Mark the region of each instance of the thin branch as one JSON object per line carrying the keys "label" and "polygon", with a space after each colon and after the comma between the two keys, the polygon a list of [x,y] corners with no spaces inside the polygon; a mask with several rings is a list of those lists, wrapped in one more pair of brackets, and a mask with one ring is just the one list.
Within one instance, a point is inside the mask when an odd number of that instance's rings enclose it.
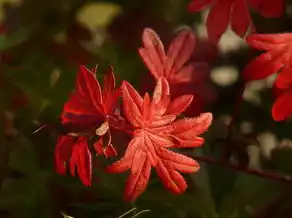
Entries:
{"label": "thin branch", "polygon": [[259,177],[268,179],[280,182],[288,183],[292,183],[292,177],[284,174],[274,172],[258,170],[259,169],[243,168],[236,164],[228,162],[224,162],[220,160],[215,159],[211,157],[203,156],[193,156],[191,157],[200,162],[202,162],[216,165],[229,168],[230,169],[235,170],[235,171],[244,173],[257,176]]}
{"label": "thin branch", "polygon": [[151,211],[147,209],[145,210],[143,210],[137,213],[130,218],[135,218],[142,214],[142,213],[149,212]]}
{"label": "thin branch", "polygon": [[122,218],[136,210],[136,208],[133,208],[131,209],[120,216],[117,218]]}

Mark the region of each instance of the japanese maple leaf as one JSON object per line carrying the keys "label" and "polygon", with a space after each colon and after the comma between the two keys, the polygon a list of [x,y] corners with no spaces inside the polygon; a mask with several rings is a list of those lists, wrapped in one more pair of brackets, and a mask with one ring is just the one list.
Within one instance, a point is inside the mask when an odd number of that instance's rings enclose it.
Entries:
{"label": "japanese maple leaf", "polygon": [[[79,72],[77,78],[76,85],[76,89],[64,106],[63,112],[61,116],[62,122],[64,126],[70,129],[72,133],[64,136],[60,136],[57,142],[56,150],[55,154],[57,171],[60,173],[64,173],[64,164],[68,159],[71,154],[70,165],[70,170],[72,174],[75,174],[75,165],[77,166],[80,178],[85,185],[89,185],[90,177],[91,173],[87,172],[92,167],[88,165],[91,163],[91,156],[89,153],[87,142],[95,136],[99,136],[99,139],[94,143],[94,147],[98,155],[112,156],[117,154],[111,143],[111,135],[109,131],[109,127],[118,128],[118,125],[123,122],[122,118],[117,114],[115,112],[117,102],[120,95],[120,89],[115,89],[115,79],[112,70],[105,76],[104,81],[103,90],[95,76],[95,72],[91,71],[84,66],[80,66]],[[86,173],[81,173],[81,171],[86,171]]]}
{"label": "japanese maple leaf", "polygon": [[268,0],[192,0],[187,9],[191,12],[196,12],[201,11],[210,6],[211,8],[207,18],[207,30],[209,38],[215,43],[218,43],[223,33],[227,30],[229,23],[230,23],[232,29],[235,33],[241,37],[244,37],[249,27],[251,27],[253,33],[255,31],[254,27],[249,11],[249,6],[258,12],[263,16],[269,18],[274,18],[280,16],[283,11],[283,0],[270,1]]}
{"label": "japanese maple leaf", "polygon": [[282,34],[253,34],[247,38],[247,43],[252,47],[261,50],[265,50],[266,52],[257,57],[250,62],[245,68],[243,72],[243,76],[247,82],[250,81],[263,79],[277,72],[286,68],[290,69],[291,65],[290,49],[292,48],[292,34],[288,33]]}
{"label": "japanese maple leaf", "polygon": [[273,105],[272,110],[272,115],[274,120],[277,121],[282,121],[286,119],[292,115],[292,68],[288,67],[284,67],[282,71],[277,77],[274,84],[274,89],[276,97],[276,99]]}
{"label": "japanese maple leaf", "polygon": [[[198,114],[202,111],[204,104],[209,97],[208,95],[208,91],[204,88],[208,86],[207,81],[209,68],[207,64],[202,62],[194,62],[188,63],[193,53],[195,46],[195,35],[189,30],[185,29],[179,32],[168,48],[167,52],[165,52],[164,46],[158,35],[152,29],[146,28],[143,33],[142,39],[144,47],[139,48],[139,53],[150,72],[156,80],[163,75],[167,79],[171,89],[171,96],[176,97],[185,94],[190,94],[194,95],[196,99],[189,108],[188,114]],[[206,95],[200,95],[203,88]]]}
{"label": "japanese maple leaf", "polygon": [[123,82],[122,88],[124,113],[127,120],[134,127],[133,138],[130,142],[123,158],[114,163],[108,168],[109,172],[120,173],[130,169],[130,174],[126,184],[125,194],[124,196],[126,200],[134,200],[145,190],[150,176],[151,168],[154,167],[158,175],[166,188],[174,193],[183,193],[187,187],[186,182],[180,172],[185,173],[191,173],[199,170],[199,164],[194,160],[186,156],[173,152],[168,148],[190,148],[200,146],[205,140],[198,136],[207,130],[211,123],[212,117],[212,113],[205,113],[196,118],[190,118],[175,120],[177,116],[188,107],[192,100],[192,95],[183,95],[174,99],[172,102],[170,99],[170,91],[168,81],[163,77],[159,77],[151,100],[147,92],[143,99],[134,88],[127,82]]}
{"label": "japanese maple leaf", "polygon": [[69,161],[69,166],[71,175],[75,177],[75,169],[77,168],[78,175],[84,185],[89,186],[91,185],[91,174],[92,170],[91,155],[87,143],[87,137],[81,137],[77,138],[77,137],[68,136],[64,135],[65,136],[59,136],[57,141],[57,145],[55,150],[55,160],[57,173],[62,174],[66,173],[66,166],[65,162]]}

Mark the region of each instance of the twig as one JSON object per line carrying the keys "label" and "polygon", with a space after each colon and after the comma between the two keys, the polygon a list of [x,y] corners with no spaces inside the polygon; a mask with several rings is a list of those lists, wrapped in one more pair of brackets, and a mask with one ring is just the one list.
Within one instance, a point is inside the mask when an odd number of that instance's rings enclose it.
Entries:
{"label": "twig", "polygon": [[131,209],[120,216],[117,218],[122,218],[136,210],[136,208],[133,208]]}
{"label": "twig", "polygon": [[292,177],[284,174],[266,171],[259,170],[255,169],[247,168],[240,167],[239,165],[232,163],[228,162],[224,162],[220,160],[215,159],[211,157],[203,156],[192,156],[194,159],[200,162],[206,162],[204,163],[214,164],[220,166],[226,167],[236,171],[248,174],[257,176],[259,177],[268,179],[280,182],[291,183],[292,185]]}
{"label": "twig", "polygon": [[149,212],[151,211],[147,209],[145,210],[143,210],[137,213],[130,218],[135,218],[142,214],[142,213]]}

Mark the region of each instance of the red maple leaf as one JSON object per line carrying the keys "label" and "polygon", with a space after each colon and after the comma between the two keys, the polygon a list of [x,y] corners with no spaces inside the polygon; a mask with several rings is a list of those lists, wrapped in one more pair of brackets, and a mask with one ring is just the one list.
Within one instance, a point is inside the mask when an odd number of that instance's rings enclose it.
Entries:
{"label": "red maple leaf", "polygon": [[243,76],[247,82],[255,80],[263,79],[275,73],[279,73],[276,80],[274,84],[274,90],[277,98],[273,106],[272,111],[272,115],[275,121],[279,121],[284,120],[292,114],[292,107],[289,103],[292,98],[291,92],[292,76],[291,56],[289,51],[291,50],[292,46],[292,34],[288,33],[281,34],[254,34],[248,37],[247,36],[247,41],[250,46],[257,49],[261,50],[265,50],[266,52],[257,57],[250,62],[245,68],[243,72]]}
{"label": "red maple leaf", "polygon": [[112,156],[117,154],[111,143],[111,135],[109,131],[110,127],[119,128],[119,124],[123,124],[123,120],[115,111],[120,94],[120,89],[115,89],[115,79],[112,70],[105,76],[104,81],[103,90],[95,76],[95,72],[91,71],[84,66],[80,66],[79,72],[77,78],[76,85],[76,89],[67,102],[65,103],[63,112],[61,116],[63,125],[74,129],[67,136],[60,136],[57,143],[55,155],[56,159],[56,165],[58,173],[64,173],[64,164],[69,158],[71,155],[70,164],[70,171],[73,176],[75,173],[75,164],[77,167],[79,176],[85,185],[89,185],[91,180],[89,170],[91,170],[91,156],[89,151],[87,142],[95,136],[99,136],[99,139],[94,143],[94,147],[98,155]]}
{"label": "red maple leaf", "polygon": [[205,113],[196,118],[188,118],[175,121],[176,117],[188,107],[192,100],[192,95],[185,95],[175,98],[172,102],[170,99],[170,91],[168,81],[163,77],[159,77],[153,95],[152,102],[147,92],[143,99],[134,88],[127,82],[123,82],[122,88],[124,113],[127,120],[134,127],[133,138],[130,142],[123,158],[108,167],[109,172],[121,173],[129,169],[131,170],[127,183],[124,196],[126,200],[133,200],[139,196],[146,188],[150,176],[151,168],[154,167],[165,187],[174,193],[183,193],[187,187],[186,182],[183,177],[179,172],[188,173],[196,172],[199,168],[199,164],[194,160],[186,156],[173,152],[168,148],[190,148],[200,146],[205,140],[198,136],[207,130],[211,123],[212,117],[212,113]]}
{"label": "red maple leaf", "polygon": [[87,142],[87,138],[83,137],[78,137],[80,138],[65,135],[58,137],[55,155],[56,169],[57,173],[64,174],[66,171],[66,165],[65,163],[68,159],[69,161],[70,172],[72,176],[75,176],[75,169],[77,168],[78,175],[84,185],[89,186],[91,185],[91,174],[92,170],[91,159],[91,154],[88,148]]}
{"label": "red maple leaf", "polygon": [[284,6],[282,0],[273,1],[263,0],[192,0],[188,6],[188,10],[191,12],[196,12],[201,11],[210,6],[211,8],[207,18],[207,27],[208,35],[211,41],[217,44],[223,34],[227,29],[230,22],[232,30],[241,37],[244,37],[249,27],[251,27],[253,33],[255,31],[253,23],[250,16],[249,10],[249,6],[258,12],[263,16],[269,18],[274,18],[279,16],[282,14]]}
{"label": "red maple leaf", "polygon": [[285,67],[282,71],[277,77],[274,84],[274,89],[276,96],[276,100],[274,103],[272,110],[272,115],[275,121],[280,121],[284,120],[292,115],[292,104],[289,102],[292,102],[292,69],[289,67]]}
{"label": "red maple leaf", "polygon": [[283,68],[290,68],[291,64],[290,50],[292,47],[292,34],[288,33],[282,34],[253,34],[247,37],[247,43],[252,47],[261,50],[267,51],[254,59],[246,66],[243,72],[243,76],[247,82],[250,81],[263,79],[279,71]]}
{"label": "red maple leaf", "polygon": [[[188,63],[193,53],[195,46],[195,35],[189,30],[185,29],[179,32],[168,48],[167,52],[165,52],[164,46],[158,35],[152,29],[146,28],[143,33],[142,39],[144,47],[139,48],[139,53],[150,72],[156,80],[163,75],[167,79],[171,89],[171,97],[177,97],[184,94],[190,94],[194,95],[196,99],[189,108],[188,115],[198,115],[202,110],[204,105],[209,99],[210,90],[204,88],[208,86],[207,79],[209,68],[207,64],[202,62],[194,62]],[[206,91],[204,95],[200,95],[203,89]]]}

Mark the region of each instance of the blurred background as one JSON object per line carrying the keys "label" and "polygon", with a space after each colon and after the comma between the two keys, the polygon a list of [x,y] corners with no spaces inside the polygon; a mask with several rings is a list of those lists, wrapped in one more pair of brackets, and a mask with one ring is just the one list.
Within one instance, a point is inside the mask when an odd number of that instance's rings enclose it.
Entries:
{"label": "blurred background", "polygon": [[[292,218],[292,191],[290,183],[283,183],[245,173],[240,173],[233,169],[202,162],[202,170],[195,175],[186,176],[189,186],[187,192],[177,197],[168,193],[154,176],[144,194],[134,203],[124,203],[122,199],[125,175],[108,175],[99,170],[95,174],[97,178],[92,188],[85,188],[76,177],[57,175],[54,171],[54,147],[58,133],[58,129],[45,129],[33,134],[42,124],[58,124],[63,105],[74,88],[76,73],[80,64],[85,64],[90,67],[98,64],[98,78],[112,65],[118,81],[128,80],[138,89],[142,90],[149,75],[137,51],[141,44],[141,35],[144,28],[149,27],[157,32],[167,47],[177,32],[183,28],[192,29],[197,37],[196,46],[192,61],[207,63],[210,67],[204,82],[194,82],[201,107],[196,113],[207,111],[214,113],[214,122],[210,130],[205,136],[206,142],[202,149],[187,152],[194,156],[203,155],[237,164],[244,169],[248,167],[252,169],[271,170],[292,175],[292,153],[291,120],[279,123],[273,121],[271,115],[271,107],[274,101],[271,89],[274,77],[248,84],[232,130],[232,138],[228,141],[222,140],[227,133],[227,127],[243,83],[240,74],[245,65],[260,52],[247,48],[247,44],[230,30],[225,33],[217,46],[210,43],[207,36],[205,23],[208,10],[198,13],[189,13],[186,8],[190,0],[164,0],[156,1],[118,0],[99,1],[95,0],[53,0],[49,1],[29,0],[0,0],[0,115],[1,119],[0,150],[0,218],[46,218],[63,217],[85,218],[94,217],[109,218],[136,217],[173,218],[245,218],[249,217],[266,218]],[[260,33],[271,33],[292,31],[292,8],[291,1],[287,1],[285,13],[277,19],[265,19],[251,12],[256,27]]]}

